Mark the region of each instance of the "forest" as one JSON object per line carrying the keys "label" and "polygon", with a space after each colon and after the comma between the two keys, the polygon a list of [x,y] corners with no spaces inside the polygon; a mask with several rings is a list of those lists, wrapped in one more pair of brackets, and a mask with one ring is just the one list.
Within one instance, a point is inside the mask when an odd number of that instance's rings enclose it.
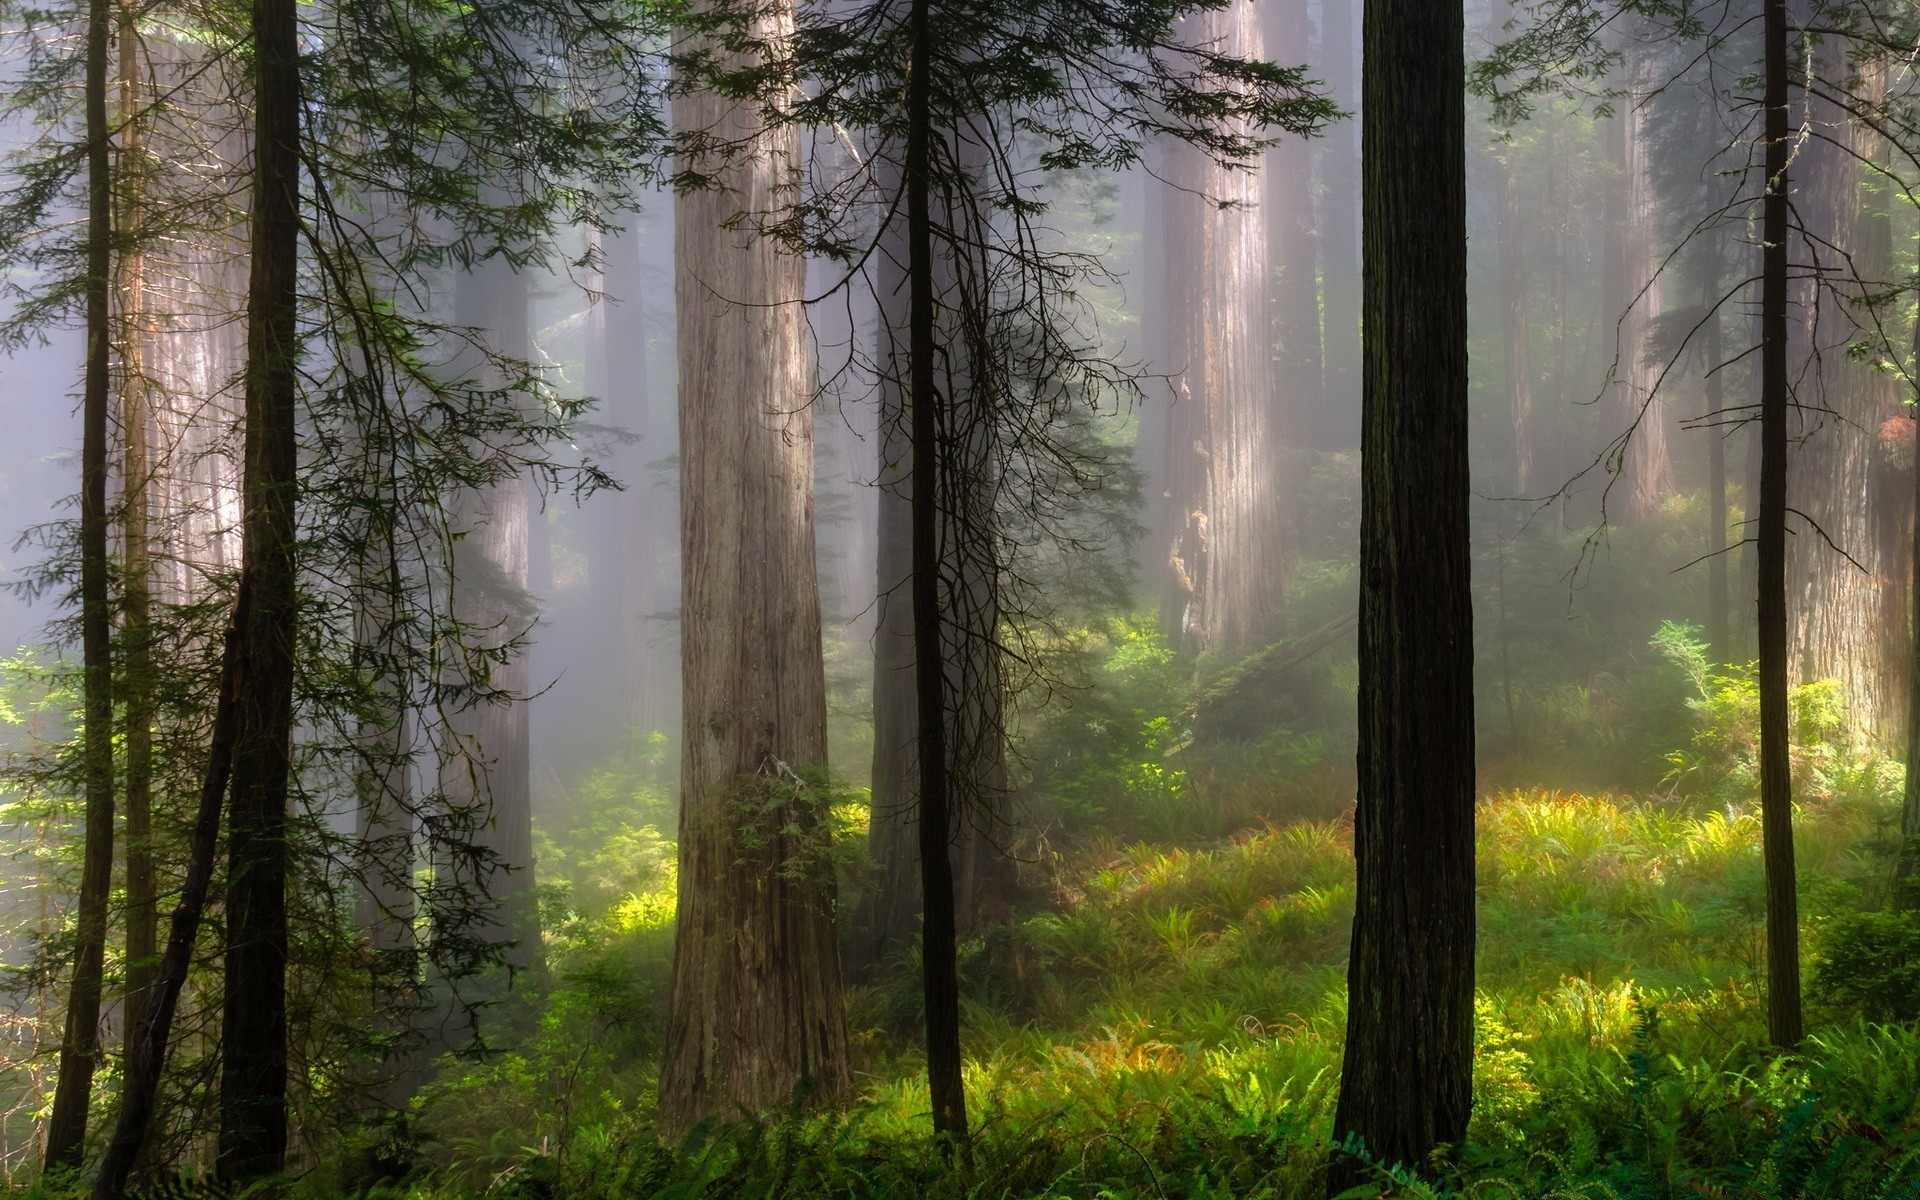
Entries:
{"label": "forest", "polygon": [[0,1192],[25,1198],[1365,1200],[1920,1200],[1920,718],[1920,5],[1894,0],[0,0],[0,1077]]}

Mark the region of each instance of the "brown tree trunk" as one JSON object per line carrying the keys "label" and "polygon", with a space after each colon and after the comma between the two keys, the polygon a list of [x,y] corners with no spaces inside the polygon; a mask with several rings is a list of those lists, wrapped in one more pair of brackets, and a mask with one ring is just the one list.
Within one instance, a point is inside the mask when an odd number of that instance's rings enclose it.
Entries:
{"label": "brown tree trunk", "polygon": [[[1369,0],[1364,19],[1365,410],[1363,420],[1358,798],[1355,818],[1356,904],[1350,960],[1347,1040],[1334,1131],[1337,1140],[1359,1140],[1372,1160],[1423,1170],[1435,1148],[1462,1143],[1470,1112],[1475,928],[1473,643],[1469,561],[1463,19],[1461,8],[1412,0]],[[1358,1160],[1342,1154],[1334,1161],[1329,1194],[1336,1194],[1366,1174]]]}
{"label": "brown tree trunk", "polygon": [[[1904,909],[1915,907],[1916,898],[1911,891],[1916,867],[1920,867],[1920,384],[1915,387],[1913,419],[1915,423],[1912,462],[1909,469],[1916,514],[1909,550],[1909,595],[1912,606],[1910,636],[1904,664],[1909,673],[1905,758],[1906,770],[1900,831],[1901,843],[1896,859],[1894,905]],[[1915,322],[1912,334],[1915,356],[1920,359],[1920,321]]]}
{"label": "brown tree trunk", "polygon": [[[1200,149],[1179,142],[1168,149],[1166,171],[1174,185],[1163,201],[1168,289],[1177,298],[1169,310],[1164,368],[1177,376],[1163,476],[1169,513],[1160,625],[1170,642],[1188,654],[1247,651],[1275,639],[1284,590],[1281,549],[1285,487],[1281,479],[1268,315],[1268,245],[1262,226],[1268,200],[1265,173],[1220,168]],[[1233,55],[1262,58],[1262,36],[1252,0],[1237,0],[1225,8],[1188,17],[1182,38]]]}
{"label": "brown tree trunk", "polygon": [[298,21],[295,0],[253,0],[255,131],[250,282],[247,306],[246,431],[242,555],[252,595],[242,634],[246,664],[233,757],[226,905],[226,983],[221,1052],[219,1173],[228,1182],[274,1176],[284,1168],[287,1142],[287,841],[296,615],[295,539],[298,256],[300,167]]}
{"label": "brown tree trunk", "polygon": [[[991,413],[974,404],[957,321],[938,321],[937,386],[950,393],[949,414],[968,461],[958,464],[945,455],[935,464],[943,567],[938,573],[948,702],[947,771],[956,795],[951,867],[954,879],[956,935],[963,936],[1007,914],[1014,873],[1005,844],[1010,835],[996,579],[992,578],[994,513],[978,508],[991,502],[994,438]],[[909,947],[919,930],[922,906],[918,834],[918,731],[912,535],[914,445],[910,421],[910,239],[899,223],[884,233],[875,287],[880,303],[879,449],[873,755],[869,849],[877,868],[877,885],[856,917],[850,970],[878,967]],[[936,312],[953,313],[962,303],[945,247],[933,261]],[[966,219],[951,209],[940,214],[942,224]]]}
{"label": "brown tree trunk", "polygon": [[[1808,235],[1797,239],[1791,310],[1802,317],[1789,327],[1789,373],[1798,403],[1789,411],[1789,485],[1794,509],[1814,526],[1789,539],[1787,573],[1790,603],[1789,677],[1796,682],[1838,679],[1857,738],[1890,747],[1900,744],[1906,707],[1907,525],[1912,513],[1905,476],[1882,430],[1903,416],[1899,390],[1889,374],[1851,354],[1853,343],[1872,343],[1880,336],[1867,297],[1890,290],[1892,242],[1884,187],[1869,193],[1870,163],[1883,155],[1880,139],[1830,101],[1811,96],[1811,120],[1821,133],[1796,147],[1794,208]],[[1855,70],[1841,47],[1825,41],[1815,50],[1814,69],[1820,79],[1839,81]],[[1876,75],[1861,80],[1869,98],[1879,89]]]}
{"label": "brown tree trunk", "polygon": [[248,620],[250,588],[243,574],[224,643],[221,672],[207,762],[189,845],[186,877],[171,919],[165,951],[156,969],[143,1018],[137,1027],[125,1064],[120,1108],[92,1190],[92,1200],[120,1200],[148,1139],[178,1002],[185,984],[215,865],[221,810],[230,779],[240,696],[246,669],[242,633]]}
{"label": "brown tree trunk", "polygon": [[[752,142],[751,150],[722,163],[689,164],[717,174],[721,187],[684,192],[675,199],[681,451],[683,723],[677,930],[660,1092],[660,1128],[669,1138],[683,1135],[704,1119],[728,1120],[781,1107],[796,1097],[832,1099],[850,1090],[830,861],[819,841],[828,835],[822,795],[794,777],[825,765],[826,710],[813,529],[809,336],[802,308],[805,263],[749,230],[722,227],[735,213],[771,210],[799,162],[793,127],[760,127],[753,107],[700,90],[673,98],[675,128]],[[793,9],[770,5],[754,23],[757,36],[778,38],[791,34]]]}
{"label": "brown tree trunk", "polygon": [[1612,374],[1609,386],[1614,427],[1628,438],[1619,464],[1618,508],[1631,520],[1655,513],[1675,492],[1665,402],[1654,390],[1663,362],[1650,336],[1662,306],[1663,281],[1656,277],[1655,230],[1651,159],[1643,91],[1638,83],[1643,69],[1629,50],[1616,114],[1607,122],[1605,135],[1615,175],[1608,183],[1603,291]]}
{"label": "brown tree trunk", "polygon": [[[1296,446],[1310,444],[1326,403],[1323,377],[1319,254],[1314,197],[1313,142],[1304,138],[1286,138],[1269,151],[1264,163],[1266,206],[1258,215],[1267,228],[1273,337],[1280,370],[1275,381],[1284,440]],[[1264,9],[1265,56],[1277,62],[1309,61],[1310,21],[1306,0],[1269,0]]]}
{"label": "brown tree trunk", "polygon": [[125,880],[126,894],[124,1035],[126,1052],[131,1055],[158,957],[158,902],[152,834],[153,746],[152,564],[151,499],[155,484],[150,427],[150,396],[145,354],[148,335],[145,256],[139,248],[145,216],[143,74],[145,67],[135,6],[122,6],[119,25],[121,139],[119,181],[124,196],[121,226],[126,243],[119,269],[123,467],[123,690],[125,697]]}
{"label": "brown tree trunk", "polygon": [[84,102],[87,139],[87,274],[84,287],[85,343],[80,539],[80,599],[82,634],[85,830],[70,987],[55,1095],[47,1126],[46,1170],[77,1168],[82,1158],[97,1055],[108,902],[112,881],[114,828],[113,699],[106,500],[108,407],[111,397],[112,179],[107,103],[109,46],[114,16],[111,0],[90,0],[86,33]]}
{"label": "brown tree trunk", "polygon": [[1786,588],[1786,525],[1788,378],[1789,117],[1786,0],[1766,0],[1764,11],[1764,123],[1766,187],[1763,203],[1760,478],[1756,533],[1762,806],[1768,954],[1768,1024],[1771,1040],[1782,1049],[1798,1046],[1802,1033],[1796,882],[1792,825]]}
{"label": "brown tree trunk", "polygon": [[1721,250],[1717,238],[1708,245],[1703,297],[1706,325],[1700,334],[1708,448],[1708,610],[1705,625],[1708,641],[1718,662],[1735,661],[1729,622],[1729,557],[1725,446],[1731,429],[1722,425],[1724,410],[1724,351],[1721,307],[1723,283]]}

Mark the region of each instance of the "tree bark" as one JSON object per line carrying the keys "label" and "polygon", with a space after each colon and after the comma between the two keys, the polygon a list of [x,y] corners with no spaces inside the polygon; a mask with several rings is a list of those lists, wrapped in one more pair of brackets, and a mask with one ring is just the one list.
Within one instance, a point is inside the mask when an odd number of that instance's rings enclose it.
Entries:
{"label": "tree bark", "polygon": [[112,149],[107,116],[108,52],[114,15],[111,0],[89,0],[84,71],[88,190],[80,540],[80,594],[83,672],[84,845],[74,940],[73,967],[55,1095],[47,1127],[45,1166],[48,1171],[78,1167],[82,1158],[97,1055],[108,903],[112,882],[114,825],[113,710],[108,583],[106,491],[108,406],[111,398]]}
{"label": "tree bark", "polygon": [[[932,264],[936,319],[936,394],[946,388],[944,415],[966,462],[945,454],[935,462],[937,523],[942,567],[937,573],[949,727],[945,738],[954,830],[950,851],[957,938],[1009,914],[1014,871],[1004,844],[1010,835],[999,621],[995,514],[989,510],[998,433],[988,397],[974,394],[958,310],[964,305],[952,245],[935,252]],[[869,844],[879,883],[856,919],[850,970],[879,967],[908,947],[919,932],[922,906],[918,832],[918,733],[913,549],[914,443],[911,428],[911,240],[902,222],[883,232],[876,287],[880,302],[879,461],[875,591],[874,739]],[[949,227],[966,219],[959,208],[931,198],[932,221]],[[955,148],[964,159],[972,152],[962,138]]]}
{"label": "tree bark", "polygon": [[[1272,339],[1280,369],[1275,381],[1276,398],[1283,411],[1279,417],[1285,441],[1294,446],[1310,445],[1326,401],[1323,377],[1319,252],[1314,195],[1313,144],[1309,139],[1288,137],[1269,151],[1264,164],[1266,207],[1254,216],[1267,226]],[[1311,23],[1306,0],[1270,0],[1264,7],[1264,39],[1266,56],[1275,61],[1308,61]]]}
{"label": "tree bark", "polygon": [[1798,1046],[1802,1034],[1796,883],[1792,827],[1786,590],[1787,382],[1789,194],[1788,190],[1789,122],[1786,0],[1766,0],[1764,11],[1764,123],[1766,186],[1763,203],[1760,477],[1756,535],[1762,805],[1768,959],[1768,1023],[1771,1040],[1782,1049]]}
{"label": "tree bark", "polygon": [[252,594],[242,635],[247,666],[237,712],[229,828],[224,1014],[222,1028],[218,1171],[229,1183],[274,1176],[284,1168],[287,1142],[287,841],[295,632],[297,613],[295,565],[296,437],[300,107],[297,6],[293,0],[253,0],[255,128],[250,281],[247,308],[246,424],[241,556]]}
{"label": "tree bark", "polygon": [[[1881,336],[1875,320],[1892,321],[1888,305],[1870,298],[1891,290],[1892,240],[1885,187],[1868,190],[1872,162],[1885,157],[1881,139],[1827,98],[1808,96],[1809,119],[1819,132],[1794,148],[1794,212],[1807,233],[1796,238],[1789,311],[1801,316],[1789,325],[1788,368],[1798,403],[1789,409],[1788,487],[1795,509],[1814,527],[1788,541],[1790,681],[1839,680],[1856,740],[1892,748],[1901,742],[1906,708],[1906,541],[1912,513],[1898,448],[1883,437],[1889,422],[1902,423],[1901,396],[1890,375],[1852,353],[1854,343],[1875,344]],[[1836,86],[1858,72],[1863,100],[1877,104],[1880,76],[1851,63],[1844,48],[1829,40],[1814,48],[1814,75]]]}
{"label": "tree bark", "polygon": [[[1412,0],[1371,0],[1366,9],[1363,121],[1365,356],[1363,423],[1358,797],[1355,819],[1356,903],[1349,971],[1349,1015],[1335,1138],[1360,1143],[1372,1160],[1423,1170],[1432,1154],[1464,1140],[1471,1104],[1474,929],[1474,721],[1469,536],[1463,21],[1461,8]],[[1332,1165],[1330,1195],[1366,1175],[1358,1159],[1339,1154]]]}
{"label": "tree bark", "polygon": [[1724,353],[1721,305],[1723,284],[1721,251],[1718,239],[1709,239],[1703,291],[1706,324],[1702,332],[1703,385],[1708,439],[1708,609],[1705,627],[1711,649],[1719,662],[1734,662],[1729,619],[1729,559],[1725,448],[1731,430],[1721,425],[1724,409],[1723,361]]}
{"label": "tree bark", "polygon": [[953,409],[953,396],[939,396],[936,386],[936,305],[932,226],[932,52],[929,0],[913,0],[910,9],[911,62],[907,94],[908,122],[905,168],[910,297],[908,414],[911,432],[911,592],[914,636],[919,800],[918,830],[922,901],[923,996],[930,1099],[935,1137],[949,1155],[969,1137],[960,1040],[953,875],[948,854],[953,835],[948,776],[947,673],[942,644],[939,525],[940,429]]}
{"label": "tree bark", "polygon": [[[682,164],[717,175],[720,187],[683,192],[675,200],[681,452],[683,723],[677,930],[660,1092],[660,1128],[667,1137],[682,1137],[700,1123],[769,1111],[797,1098],[833,1099],[851,1089],[834,918],[835,894],[822,796],[794,776],[826,764],[826,709],[813,527],[809,338],[803,310],[804,262],[749,230],[723,227],[736,213],[770,211],[798,167],[799,149],[793,127],[764,128],[753,105],[697,90],[673,98],[674,126],[748,144],[725,161]],[[753,22],[756,38],[790,36],[794,10],[784,3],[765,7]]]}
{"label": "tree bark", "polygon": [[[1361,405],[1361,238],[1358,226],[1361,152],[1356,140],[1357,120],[1335,122],[1318,142],[1321,186],[1326,198],[1319,230],[1323,312],[1324,409],[1313,445],[1323,450],[1350,451],[1360,443]],[[1362,113],[1363,100],[1355,69],[1357,46],[1354,17],[1361,0],[1323,0],[1322,56],[1329,97],[1346,109]]]}
{"label": "tree bark", "polygon": [[1650,335],[1662,308],[1663,282],[1655,276],[1655,224],[1649,138],[1645,131],[1645,101],[1640,84],[1643,67],[1635,51],[1627,50],[1618,109],[1606,125],[1605,139],[1616,175],[1608,182],[1603,286],[1606,321],[1602,325],[1611,343],[1607,357],[1612,363],[1609,385],[1614,424],[1627,439],[1618,467],[1626,517],[1639,520],[1656,512],[1675,492],[1665,402],[1654,390],[1663,363]]}
{"label": "tree bark", "polygon": [[184,988],[215,865],[222,805],[230,781],[240,698],[246,671],[243,631],[248,623],[250,587],[243,574],[224,643],[220,685],[205,770],[189,846],[187,872],[170,924],[166,947],[155,972],[147,1004],[125,1063],[120,1110],[92,1189],[92,1200],[120,1200],[148,1138],[179,999]]}
{"label": "tree bark", "polygon": [[[441,765],[441,786],[449,806],[461,814],[459,835],[481,852],[470,877],[457,882],[474,893],[461,899],[483,910],[468,932],[501,948],[510,979],[538,968],[540,938],[532,857],[530,679],[526,638],[534,620],[529,575],[533,515],[528,481],[515,475],[460,496],[458,520],[467,532],[454,548],[454,607],[470,638],[505,658],[485,663],[486,678],[471,680],[484,694],[449,715],[448,727],[458,740],[458,751]],[[521,362],[531,357],[528,280],[502,257],[495,257],[462,274],[456,285],[456,324],[482,331],[490,352]]]}
{"label": "tree bark", "polygon": [[157,881],[152,833],[153,752],[152,553],[151,508],[155,474],[150,427],[150,396],[146,358],[148,327],[145,255],[140,251],[145,217],[144,59],[135,5],[123,3],[119,19],[121,141],[118,180],[124,196],[121,225],[125,241],[119,271],[123,464],[123,691],[125,698],[125,881],[126,893],[124,1037],[126,1054],[131,1055],[159,954]]}
{"label": "tree bark", "polygon": [[[1160,624],[1170,643],[1189,654],[1244,651],[1274,640],[1284,591],[1282,561],[1283,503],[1287,490],[1282,480],[1268,316],[1268,242],[1263,230],[1268,194],[1263,171],[1222,169],[1201,149],[1180,142],[1168,147],[1166,171],[1177,187],[1167,195],[1164,225],[1169,292],[1177,298],[1168,315],[1165,369],[1177,375],[1164,472],[1169,532]],[[1252,0],[1237,0],[1224,8],[1186,17],[1182,39],[1255,60],[1263,56],[1262,36]]]}

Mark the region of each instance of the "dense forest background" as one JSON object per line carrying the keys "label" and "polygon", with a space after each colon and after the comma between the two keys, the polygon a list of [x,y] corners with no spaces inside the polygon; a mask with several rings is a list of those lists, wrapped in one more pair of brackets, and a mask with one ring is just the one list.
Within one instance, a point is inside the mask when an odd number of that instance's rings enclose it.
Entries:
{"label": "dense forest background", "polygon": [[7,530],[0,686],[8,856],[0,868],[0,1175],[32,1195],[789,1196],[1920,1196],[1920,816],[1916,518],[1916,12],[1877,0],[1467,0],[1055,0],[976,2],[89,0],[4,7],[0,523]]}

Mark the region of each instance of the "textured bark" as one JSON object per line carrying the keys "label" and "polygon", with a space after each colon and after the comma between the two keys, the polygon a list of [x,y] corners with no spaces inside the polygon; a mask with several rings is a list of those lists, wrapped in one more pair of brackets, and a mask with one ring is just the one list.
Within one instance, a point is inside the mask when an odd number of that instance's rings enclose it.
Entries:
{"label": "textured bark", "polygon": [[250,282],[247,307],[246,429],[242,567],[253,590],[242,634],[247,667],[238,706],[229,826],[224,1009],[221,1052],[219,1173],[228,1182],[272,1176],[284,1169],[287,1140],[287,836],[296,614],[295,558],[297,342],[296,330],[300,168],[298,22],[295,0],[253,0],[255,131]]}
{"label": "textured bark", "polygon": [[88,193],[84,300],[85,356],[82,408],[80,579],[83,674],[84,843],[74,938],[73,965],[55,1094],[47,1126],[45,1164],[48,1171],[78,1167],[83,1153],[97,1056],[108,901],[112,883],[114,825],[113,698],[106,499],[108,407],[111,399],[112,165],[107,106],[109,45],[115,17],[111,0],[89,0],[86,36],[84,78]]}
{"label": "textured bark", "polygon": [[[1267,229],[1273,339],[1279,367],[1276,388],[1285,440],[1294,445],[1309,444],[1324,413],[1325,397],[1322,360],[1318,238],[1316,230],[1312,141],[1302,138],[1284,138],[1265,159],[1266,207],[1259,215]],[[1270,0],[1264,7],[1264,51],[1272,61],[1291,63],[1309,61],[1310,19],[1306,0]]]}
{"label": "textured bark", "polygon": [[909,68],[904,180],[908,246],[909,325],[907,409],[911,434],[911,584],[918,767],[918,831],[922,908],[922,978],[929,1093],[935,1137],[948,1155],[969,1136],[960,1041],[953,875],[949,857],[953,828],[947,753],[950,739],[942,613],[940,521],[941,501],[942,450],[950,454],[957,422],[951,379],[942,395],[936,366],[937,298],[932,224],[933,158],[931,0],[912,0],[910,11],[911,60]]}
{"label": "textured bark", "polygon": [[[1323,450],[1351,451],[1359,445],[1361,418],[1361,253],[1359,221],[1360,171],[1359,120],[1336,121],[1316,143],[1319,148],[1321,211],[1319,252],[1323,285],[1324,411],[1313,445]],[[1361,113],[1363,100],[1355,63],[1359,52],[1354,18],[1361,0],[1324,0],[1321,59],[1329,96],[1345,110]]]}
{"label": "textured bark", "polygon": [[[682,193],[675,200],[681,452],[683,723],[677,931],[660,1093],[660,1129],[677,1138],[704,1120],[728,1120],[781,1107],[796,1097],[831,1099],[850,1090],[830,863],[819,852],[826,814],[817,790],[796,785],[791,774],[825,765],[826,710],[813,525],[809,337],[802,308],[805,263],[749,231],[722,228],[732,215],[774,208],[799,159],[793,130],[760,128],[753,108],[703,91],[674,97],[674,126],[752,143],[729,162],[698,164],[718,176],[722,187]],[[760,36],[781,37],[792,29],[792,8],[775,4],[755,21]],[[765,827],[770,804],[784,818],[773,831]]]}
{"label": "textured bark", "polygon": [[[1163,199],[1168,292],[1176,298],[1168,313],[1164,368],[1177,376],[1164,464],[1166,565],[1160,608],[1161,628],[1171,642],[1189,654],[1242,651],[1272,641],[1277,629],[1284,586],[1281,549],[1285,487],[1280,472],[1268,315],[1267,190],[1264,172],[1223,170],[1197,149],[1180,142],[1167,150],[1166,175],[1177,186]],[[1225,8],[1184,18],[1181,39],[1252,59],[1263,57],[1262,33],[1251,0],[1237,0]]]}
{"label": "textured bark", "polygon": [[1788,344],[1789,128],[1786,0],[1766,0],[1764,11],[1764,125],[1766,188],[1763,200],[1763,248],[1761,321],[1760,464],[1756,539],[1762,815],[1768,961],[1768,1028],[1773,1044],[1786,1049],[1799,1045],[1802,1034],[1796,882],[1792,825],[1786,564],[1787,423],[1789,414]]}
{"label": "textured bark", "polygon": [[1656,277],[1654,194],[1641,64],[1629,51],[1618,112],[1607,122],[1605,136],[1615,173],[1608,183],[1603,288],[1607,332],[1613,365],[1609,388],[1614,429],[1630,435],[1619,466],[1619,489],[1612,503],[1630,520],[1654,514],[1675,492],[1665,400],[1653,391],[1664,361],[1649,336],[1663,306],[1664,280]]}
{"label": "textured bark", "polygon": [[120,390],[123,456],[122,689],[125,699],[125,764],[124,805],[126,915],[125,934],[124,1035],[126,1053],[131,1056],[158,958],[158,901],[152,833],[153,759],[152,550],[151,501],[154,470],[150,428],[151,397],[145,360],[148,332],[145,259],[141,246],[144,217],[144,60],[135,5],[123,4],[119,18],[121,140],[119,182],[124,199],[120,226],[127,238],[118,271],[121,354]]}
{"label": "textured bark", "polygon": [[93,1200],[120,1200],[150,1134],[160,1080],[164,1070],[173,1021],[190,966],[215,865],[222,804],[229,786],[237,730],[239,701],[246,670],[242,633],[248,622],[250,588],[243,575],[223,648],[221,676],[208,755],[189,847],[187,870],[180,896],[170,920],[168,941],[155,973],[147,1005],[125,1065],[120,1108],[92,1190]]}
{"label": "textured bark", "polygon": [[[1904,908],[1914,907],[1911,879],[1920,863],[1920,636],[1910,636],[1905,663],[1909,677],[1905,754],[1906,772],[1900,830],[1901,844],[1896,859],[1896,882],[1895,905]],[[1909,552],[1909,593],[1913,607],[1910,629],[1920,635],[1920,520],[1915,520]],[[1916,512],[1920,514],[1920,388],[1915,396],[1914,453],[1910,473]],[[1920,322],[1916,322],[1913,333],[1915,352],[1920,355]]]}
{"label": "textured bark", "polygon": [[[1907,527],[1913,512],[1898,440],[1882,437],[1889,423],[1903,417],[1900,392],[1892,376],[1850,355],[1848,346],[1878,337],[1861,294],[1890,289],[1892,243],[1884,197],[1867,193],[1870,170],[1862,164],[1882,156],[1881,140],[1828,101],[1812,97],[1810,117],[1819,132],[1795,151],[1793,207],[1808,236],[1795,238],[1791,311],[1801,318],[1789,325],[1788,371],[1794,406],[1789,412],[1791,506],[1818,530],[1801,525],[1788,542],[1787,576],[1790,600],[1789,673],[1793,681],[1840,680],[1852,725],[1861,738],[1892,748],[1901,742],[1907,701]],[[1815,73],[1837,84],[1852,70],[1842,48],[1823,42],[1816,50]],[[1858,85],[1871,96],[1879,82],[1870,75]],[[1801,264],[1822,269],[1825,279],[1814,281]]]}
{"label": "textured bark", "polygon": [[[1365,407],[1363,419],[1358,797],[1355,817],[1356,903],[1349,971],[1348,1029],[1334,1136],[1361,1141],[1372,1159],[1422,1170],[1437,1147],[1457,1147],[1465,1137],[1471,1102],[1474,929],[1474,720],[1468,501],[1464,94],[1461,9],[1414,0],[1370,0],[1365,13],[1364,185]],[[1331,1194],[1365,1175],[1358,1162],[1342,1154],[1333,1163]]]}
{"label": "textured bark", "polygon": [[[469,639],[493,653],[505,652],[504,661],[488,661],[485,678],[470,682],[491,694],[448,714],[448,728],[457,740],[457,751],[441,765],[441,788],[451,809],[461,815],[460,832],[482,855],[456,881],[483,911],[467,933],[501,946],[510,977],[537,968],[540,936],[534,886],[532,847],[529,675],[525,638],[534,618],[528,590],[531,537],[530,484],[515,476],[461,495],[457,520],[467,532],[454,546],[454,609]],[[456,323],[483,331],[489,351],[523,361],[531,351],[527,279],[498,256],[461,275],[456,286]]]}

